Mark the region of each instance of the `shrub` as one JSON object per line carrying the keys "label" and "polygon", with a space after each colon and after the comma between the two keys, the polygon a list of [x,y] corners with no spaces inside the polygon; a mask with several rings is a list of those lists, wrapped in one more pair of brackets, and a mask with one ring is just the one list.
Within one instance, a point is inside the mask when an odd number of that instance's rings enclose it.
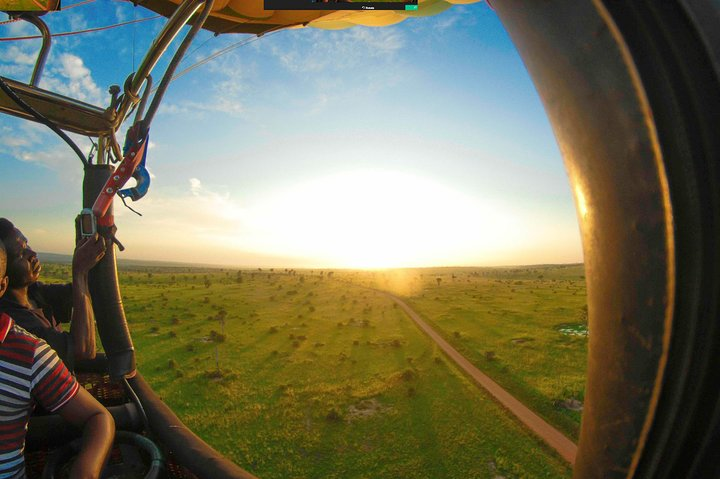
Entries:
{"label": "shrub", "polygon": [[455,338],[459,338],[461,337],[461,333],[458,331],[454,331],[453,334]]}
{"label": "shrub", "polygon": [[269,333],[273,334],[278,332],[278,328],[275,326],[273,326],[269,328]]}
{"label": "shrub", "polygon": [[211,330],[210,335],[210,337],[213,342],[220,343],[224,342],[226,339],[226,335],[224,334],[219,333],[213,330]]}
{"label": "shrub", "polygon": [[332,408],[327,414],[325,419],[329,422],[339,422],[343,419],[342,418],[341,414],[334,408]]}
{"label": "shrub", "polygon": [[176,369],[177,365],[176,361],[173,359],[169,359],[168,362],[168,368],[171,369]]}

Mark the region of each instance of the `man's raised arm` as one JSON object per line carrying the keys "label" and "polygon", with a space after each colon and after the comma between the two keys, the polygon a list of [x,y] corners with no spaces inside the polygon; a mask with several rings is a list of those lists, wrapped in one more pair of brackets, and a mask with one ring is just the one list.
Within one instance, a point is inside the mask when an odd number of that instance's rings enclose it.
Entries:
{"label": "man's raised arm", "polygon": [[90,296],[88,282],[88,273],[104,256],[106,247],[104,239],[96,234],[94,237],[81,238],[77,245],[73,256],[72,271],[73,310],[70,331],[73,341],[73,346],[75,359],[94,359],[96,351],[94,316]]}

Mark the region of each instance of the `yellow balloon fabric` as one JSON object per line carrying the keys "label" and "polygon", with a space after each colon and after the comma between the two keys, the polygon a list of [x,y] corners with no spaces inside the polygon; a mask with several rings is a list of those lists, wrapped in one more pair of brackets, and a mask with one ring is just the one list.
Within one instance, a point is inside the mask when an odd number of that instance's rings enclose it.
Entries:
{"label": "yellow balloon fabric", "polygon": [[[206,22],[204,28],[217,33],[247,33],[260,34],[286,28],[312,27],[331,30],[343,29],[358,25],[376,27],[394,25],[410,17],[414,17],[435,15],[448,9],[454,4],[462,4],[475,3],[482,0],[419,0],[417,11],[399,11],[377,10],[373,11],[329,10],[309,10],[285,11],[264,9],[264,0],[216,0],[212,13]],[[147,0],[141,5],[165,16],[170,16],[181,0]]]}

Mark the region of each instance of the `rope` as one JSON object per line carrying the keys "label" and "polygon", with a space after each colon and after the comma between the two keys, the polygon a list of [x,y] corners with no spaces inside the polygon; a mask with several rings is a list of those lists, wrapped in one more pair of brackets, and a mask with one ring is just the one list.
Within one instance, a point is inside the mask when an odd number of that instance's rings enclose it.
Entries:
{"label": "rope", "polygon": [[172,81],[176,80],[193,70],[228,52],[246,45],[279,32],[280,30],[261,36],[256,36],[252,38],[240,41],[230,45],[188,67],[179,72],[173,76]]}
{"label": "rope", "polygon": [[73,4],[69,5],[63,8],[61,8],[61,11],[69,10],[70,9],[96,1],[97,0],[86,0]]}
{"label": "rope", "polygon": [[[162,17],[162,15],[155,15],[157,16],[148,17],[125,22],[111,25],[72,32],[65,32],[51,35],[51,37],[61,37],[94,32],[106,30],[131,24],[143,22],[156,19]],[[33,36],[0,38],[0,42],[10,41],[40,39],[43,36],[39,35],[35,35]]]}

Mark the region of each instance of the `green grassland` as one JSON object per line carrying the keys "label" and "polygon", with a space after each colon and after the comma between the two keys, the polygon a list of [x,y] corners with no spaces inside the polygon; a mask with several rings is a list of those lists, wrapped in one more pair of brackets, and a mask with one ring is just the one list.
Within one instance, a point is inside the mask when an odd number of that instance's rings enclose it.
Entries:
{"label": "green grassland", "polygon": [[587,359],[587,336],[569,334],[560,330],[586,330],[587,314],[584,269],[582,265],[562,265],[507,268],[442,268],[376,272],[343,272],[342,278],[353,283],[395,292],[473,363],[536,412],[577,442],[581,413],[561,406],[571,400],[583,402]]}
{"label": "green grassland", "polygon": [[[233,461],[263,478],[551,478],[571,477],[571,469],[483,392],[470,383],[386,296],[357,284],[348,284],[351,272],[323,273],[316,271],[255,271],[133,268],[120,271],[126,311],[137,352],[139,369],[158,393],[190,428]],[[502,346],[505,336],[518,337],[519,331],[503,332],[502,327],[514,328],[515,317],[493,320],[495,343],[474,345],[472,338],[486,332],[472,321],[479,305],[500,315],[512,303],[505,278],[483,277],[483,300],[477,301],[475,283],[457,281],[455,289],[449,276],[432,290],[436,275],[450,275],[450,270],[439,270],[418,282],[429,291],[407,296],[418,311],[443,331],[461,331],[457,343],[474,361],[482,363],[486,350],[492,346],[497,358],[489,362],[494,376],[506,374],[528,391],[545,383],[543,379],[531,380],[532,366],[517,372],[508,357],[510,353],[528,349],[527,358],[564,354],[563,339],[548,343],[554,350],[543,351],[546,341],[533,331],[521,334],[537,336],[520,347]],[[67,267],[47,264],[44,279],[67,280]],[[542,314],[550,317],[552,306],[537,306]],[[484,296],[495,292],[505,295],[494,302]],[[576,365],[576,374],[584,372],[584,363]],[[558,297],[541,293],[557,305]]]}

